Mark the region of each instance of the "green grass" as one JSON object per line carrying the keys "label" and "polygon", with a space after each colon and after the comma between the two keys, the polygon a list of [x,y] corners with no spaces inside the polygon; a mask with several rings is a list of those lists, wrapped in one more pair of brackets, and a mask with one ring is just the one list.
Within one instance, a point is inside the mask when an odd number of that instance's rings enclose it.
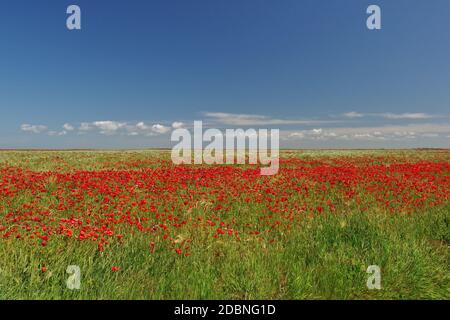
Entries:
{"label": "green grass", "polygon": [[[265,241],[264,236],[256,237],[247,236],[240,241],[233,238],[225,240],[211,238],[210,231],[199,228],[183,229],[183,236],[193,241],[190,257],[175,254],[173,248],[163,241],[154,253],[149,253],[149,237],[138,232],[126,238],[121,246],[115,242],[105,252],[99,252],[95,243],[62,238],[57,241],[50,241],[46,247],[36,247],[27,242],[14,239],[0,239],[0,299],[450,299],[450,204],[418,211],[413,214],[392,213],[379,207],[372,207],[366,210],[364,204],[349,203],[341,206],[335,213],[327,213],[309,218],[305,216],[289,230],[275,231],[275,242]],[[123,161],[125,168],[138,169],[143,166],[150,167],[162,165],[171,158],[168,152],[150,151],[111,151],[97,152],[81,151],[59,152],[0,152],[0,165],[12,165],[36,171],[61,170],[94,170],[119,167],[117,160]],[[393,162],[399,154],[410,161],[441,158],[440,151],[427,152],[385,151],[297,151],[283,156],[308,158],[372,156],[374,163],[391,155]],[[256,225],[259,207],[254,204],[247,205],[238,201],[234,205],[229,218],[236,217],[242,224],[250,222]],[[378,265],[381,269],[381,290],[370,290],[365,286],[369,275],[366,271],[369,265]],[[69,275],[65,271],[70,264],[81,268],[81,290],[70,290],[65,286]],[[195,208],[191,215],[207,217],[210,209],[207,202]],[[10,205],[17,206],[30,201],[31,195],[25,192]],[[110,266],[120,266],[120,271],[112,272]],[[44,264],[47,270],[44,274],[41,269]],[[52,201],[44,197],[40,201]]]}
{"label": "green grass", "polygon": [[[259,241],[231,242],[216,241],[193,249],[190,257],[177,256],[168,250],[161,250],[149,255],[147,239],[137,237],[129,240],[118,250],[110,250],[100,254],[92,244],[68,242],[64,247],[50,245],[43,250],[37,250],[13,241],[5,241],[0,248],[0,299],[277,299],[450,299],[449,282],[450,207],[428,210],[416,216],[406,216],[368,212],[364,213],[355,212],[349,215],[323,216],[304,221],[288,234],[284,234],[278,244],[268,245]],[[81,290],[68,290],[65,283],[69,275],[65,272],[68,265],[78,265],[81,269]],[[381,290],[369,290],[366,286],[368,275],[365,271],[369,265],[378,265],[381,269]],[[121,271],[111,272],[111,265],[121,265]],[[43,261],[48,269],[46,273],[39,271]]]}

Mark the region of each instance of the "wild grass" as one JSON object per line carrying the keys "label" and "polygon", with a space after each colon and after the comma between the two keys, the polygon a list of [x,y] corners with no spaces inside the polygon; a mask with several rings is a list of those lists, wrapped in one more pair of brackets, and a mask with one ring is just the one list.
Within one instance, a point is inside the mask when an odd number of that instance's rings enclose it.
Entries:
{"label": "wild grass", "polygon": [[[249,236],[240,241],[234,240],[213,239],[200,228],[187,229],[180,237],[192,238],[193,246],[189,257],[174,254],[170,248],[159,247],[154,253],[149,253],[148,237],[137,233],[125,239],[122,245],[115,244],[103,252],[99,252],[95,243],[63,239],[38,248],[16,239],[0,239],[0,299],[450,299],[450,204],[417,211],[413,214],[392,213],[377,207],[362,211],[360,205],[352,203],[345,210],[304,218],[290,230],[277,232],[274,243]],[[167,154],[137,151],[128,153],[106,152],[93,153],[75,152],[28,154],[26,160],[21,152],[1,153],[4,163],[13,163],[31,170],[55,170],[55,166],[64,170],[76,167],[91,170],[103,168],[116,160],[119,154],[121,159],[148,159],[148,165],[168,158]],[[258,215],[258,206],[237,202],[233,208],[235,216],[246,213],[242,221],[254,221]],[[69,265],[78,265],[81,271],[81,290],[69,290],[65,283],[70,275],[65,271]],[[369,265],[378,265],[381,269],[381,290],[369,290],[366,285],[369,275],[366,271]],[[190,213],[197,216],[208,215],[209,206],[205,203]],[[30,195],[25,195],[15,205],[29,200]],[[120,271],[113,272],[110,266],[120,266]],[[5,213],[0,211],[0,222]],[[54,157],[60,159],[59,163],[53,161]]]}

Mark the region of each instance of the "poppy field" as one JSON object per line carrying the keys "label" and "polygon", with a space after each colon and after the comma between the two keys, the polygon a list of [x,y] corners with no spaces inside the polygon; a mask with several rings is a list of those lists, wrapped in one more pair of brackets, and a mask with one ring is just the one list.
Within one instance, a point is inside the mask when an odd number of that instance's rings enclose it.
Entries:
{"label": "poppy field", "polygon": [[[450,299],[450,150],[388,150],[311,151],[285,150],[281,152],[279,173],[273,176],[261,176],[259,167],[251,165],[172,165],[169,150],[141,150],[133,151],[0,151],[0,299],[416,299]],[[381,271],[381,290],[366,287],[369,265],[378,265]],[[68,266],[79,266],[79,289],[67,288]]]}

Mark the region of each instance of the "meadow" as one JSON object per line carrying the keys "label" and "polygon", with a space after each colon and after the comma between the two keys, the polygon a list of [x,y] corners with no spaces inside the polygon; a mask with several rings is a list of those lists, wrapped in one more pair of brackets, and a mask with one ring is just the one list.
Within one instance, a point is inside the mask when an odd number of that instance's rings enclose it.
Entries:
{"label": "meadow", "polygon": [[[261,176],[258,167],[250,165],[172,165],[169,150],[139,150],[135,151],[0,151],[0,299],[450,299],[450,150],[381,150],[315,151],[285,150],[281,152],[279,174],[272,176]],[[370,290],[366,285],[369,275],[366,271],[369,265],[378,265],[381,271],[381,290]],[[65,283],[70,276],[66,271],[69,265],[79,266],[80,289],[70,290]]]}

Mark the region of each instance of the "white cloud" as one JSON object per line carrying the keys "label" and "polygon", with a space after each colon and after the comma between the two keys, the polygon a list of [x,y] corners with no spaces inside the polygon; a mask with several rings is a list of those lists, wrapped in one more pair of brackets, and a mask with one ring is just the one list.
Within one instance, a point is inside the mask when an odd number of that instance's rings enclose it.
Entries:
{"label": "white cloud", "polygon": [[183,124],[185,123],[176,121],[172,123],[172,128],[176,129],[181,128],[185,125]]}
{"label": "white cloud", "polygon": [[63,136],[67,134],[67,131],[64,130],[59,132],[55,131],[49,131],[48,134],[50,136]]}
{"label": "white cloud", "polygon": [[113,134],[120,129],[124,127],[125,127],[126,123],[113,121],[96,121],[92,123],[92,124],[99,129],[101,134],[104,134],[108,135]]}
{"label": "white cloud", "polygon": [[294,124],[311,125],[327,123],[334,123],[339,121],[313,120],[303,120],[295,119],[289,120],[272,118],[267,116],[259,115],[241,114],[237,114],[217,112],[207,112],[203,114],[210,120],[221,124],[233,126],[246,126],[269,125],[285,125]]}
{"label": "white cloud", "polygon": [[351,118],[360,118],[368,116],[371,117],[382,117],[382,118],[395,120],[400,119],[424,119],[439,118],[440,116],[424,113],[420,112],[416,113],[393,113],[389,112],[379,113],[363,113],[352,111],[353,112],[348,112],[343,114],[344,117]]}
{"label": "white cloud", "polygon": [[305,133],[301,132],[292,132],[288,134],[288,138],[303,138],[305,137]]}
{"label": "white cloud", "polygon": [[371,134],[367,133],[363,133],[361,134],[354,134],[353,137],[357,139],[360,138],[371,138],[375,137]]}
{"label": "white cloud", "polygon": [[439,137],[439,134],[435,133],[425,133],[421,134],[422,137],[429,138],[434,138]]}
{"label": "white cloud", "polygon": [[84,122],[80,124],[80,126],[78,130],[83,131],[89,131],[93,129],[93,127],[90,123]]}
{"label": "white cloud", "polygon": [[308,130],[296,131],[287,133],[287,138],[300,139],[313,139],[313,140],[329,138],[334,138],[338,136],[335,132],[327,130],[321,128],[317,128],[317,129]]}
{"label": "white cloud", "polygon": [[391,113],[382,113],[381,116],[387,119],[428,119],[437,117],[437,116],[424,113],[403,113],[399,114]]}
{"label": "white cloud", "polygon": [[47,126],[42,125],[38,125],[22,124],[20,128],[21,128],[22,131],[29,132],[37,134],[44,132],[48,129]]}
{"label": "white cloud", "polygon": [[169,130],[170,132],[170,127],[165,126],[160,124],[156,124],[152,126],[152,131],[156,133],[163,134],[168,132]]}
{"label": "white cloud", "polygon": [[333,128],[292,131],[283,131],[282,136],[288,139],[309,139],[313,140],[320,139],[367,139],[371,140],[402,139],[406,138],[410,139],[414,139],[418,137],[435,138],[445,135],[450,134],[450,124],[409,124],[407,125],[392,125],[372,127],[337,127]]}
{"label": "white cloud", "polygon": [[150,127],[146,125],[145,124],[144,122],[140,122],[136,124],[136,128],[142,130],[146,130],[150,129]]}
{"label": "white cloud", "polygon": [[345,117],[350,118],[360,118],[364,116],[364,114],[353,111],[352,112],[348,112],[343,114]]}
{"label": "white cloud", "polygon": [[[123,122],[109,121],[110,120],[107,121],[83,122],[80,125],[78,129],[80,134],[81,133],[86,133],[87,131],[91,131],[96,129],[100,130],[100,134],[111,135],[115,133],[120,129],[124,128],[127,124]],[[66,128],[66,125],[62,126]]]}
{"label": "white cloud", "polygon": [[75,129],[71,124],[67,123],[66,123],[62,126],[64,130],[69,131],[73,131]]}
{"label": "white cloud", "polygon": [[104,135],[113,135],[118,134],[130,136],[147,135],[157,135],[166,133],[170,131],[171,127],[160,124],[148,125],[141,121],[134,124],[132,123],[113,121],[108,120],[108,121],[83,122],[78,129],[78,133],[81,134],[85,133],[89,131],[98,132]]}
{"label": "white cloud", "polygon": [[[367,142],[383,142],[389,145],[389,141],[407,141],[418,142],[426,138],[426,142],[438,140],[450,136],[450,123],[437,123],[420,123],[422,119],[427,119],[435,116],[423,113],[405,113],[401,114],[387,113],[360,113],[353,111],[342,115],[350,119],[339,121],[293,120],[276,119],[267,116],[259,115],[220,113],[205,113],[206,118],[211,122],[207,125],[214,125],[219,128],[223,128],[227,125],[231,128],[240,126],[245,127],[264,125],[277,125],[291,124],[293,128],[297,126],[297,130],[280,130],[280,138],[286,140],[301,140],[314,146],[315,142],[319,143],[328,141],[332,146],[335,142],[344,141],[359,141],[361,145]],[[20,129],[25,132],[36,133],[45,133],[50,136],[64,136],[73,131],[78,134],[85,134],[89,132],[96,134],[130,136],[128,137],[145,136],[157,136],[165,134],[174,129],[185,127],[189,127],[189,125],[179,121],[175,121],[170,124],[165,122],[159,123],[129,122],[107,121],[84,122],[76,126],[66,122],[62,127],[63,131],[50,129],[44,125],[38,125],[22,124]],[[360,118],[365,116],[378,117],[394,120],[399,119],[416,119],[415,124],[387,125],[382,125],[351,127],[350,123],[355,124],[350,118]],[[327,123],[339,123],[332,126]],[[320,124],[313,127],[316,122]],[[342,127],[346,122],[348,126]]]}
{"label": "white cloud", "polygon": [[402,137],[408,137],[415,136],[416,134],[416,132],[408,131],[396,131],[393,133],[395,136]]}

